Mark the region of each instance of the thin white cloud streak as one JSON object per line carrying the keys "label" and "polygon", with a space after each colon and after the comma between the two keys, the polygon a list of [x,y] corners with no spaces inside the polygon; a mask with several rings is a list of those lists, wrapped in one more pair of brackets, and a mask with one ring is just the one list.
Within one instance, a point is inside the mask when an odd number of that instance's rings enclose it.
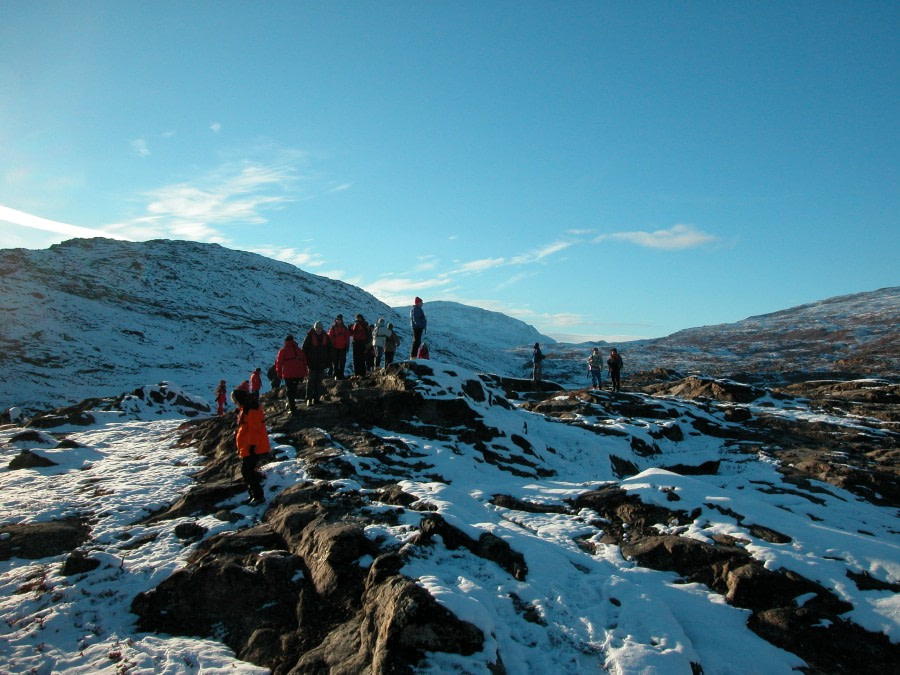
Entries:
{"label": "thin white cloud streak", "polygon": [[573,246],[575,242],[569,241],[558,241],[550,244],[531,252],[513,257],[510,261],[510,264],[518,265],[529,264],[539,262],[552,255]]}
{"label": "thin white cloud streak", "polygon": [[150,152],[148,144],[146,140],[142,139],[136,139],[131,141],[132,152],[136,155],[143,158],[149,156]]}
{"label": "thin white cloud streak", "polygon": [[218,134],[222,131],[222,126],[219,122],[215,122],[210,125],[210,129],[213,133]]}
{"label": "thin white cloud streak", "polygon": [[126,237],[101,229],[82,227],[48,219],[0,205],[0,221],[10,224],[39,230],[52,232],[69,237],[89,238],[104,237],[122,240],[126,240]]}
{"label": "thin white cloud streak", "polygon": [[194,182],[184,182],[163,187],[145,194],[149,201],[145,208],[147,214],[110,227],[135,239],[146,239],[150,230],[154,236],[176,235],[200,241],[227,242],[227,237],[218,227],[235,224],[259,225],[268,222],[265,211],[278,208],[292,200],[287,194],[292,183],[297,180],[296,169],[289,163],[268,165],[243,163],[235,165],[226,165]]}
{"label": "thin white cloud streak", "polygon": [[316,267],[322,267],[325,263],[321,256],[317,253],[308,251],[299,251],[293,248],[282,248],[271,246],[253,248],[252,251],[263,256],[289,263],[301,268]]}
{"label": "thin white cloud streak", "polygon": [[460,273],[473,273],[482,272],[486,270],[501,267],[506,264],[506,259],[501,257],[502,258],[489,258],[471,261],[463,264],[456,269]]}
{"label": "thin white cloud streak", "polygon": [[612,233],[599,235],[593,239],[593,243],[600,243],[606,241],[622,241],[653,249],[666,250],[683,250],[717,242],[719,238],[703,232],[689,225],[677,224],[666,230],[657,230],[652,232],[638,231]]}

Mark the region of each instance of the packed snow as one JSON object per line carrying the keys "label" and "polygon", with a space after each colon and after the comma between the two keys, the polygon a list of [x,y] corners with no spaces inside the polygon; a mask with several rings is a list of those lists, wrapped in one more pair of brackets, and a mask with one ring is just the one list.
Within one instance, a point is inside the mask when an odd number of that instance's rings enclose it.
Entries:
{"label": "packed snow", "polygon": [[[703,585],[679,583],[677,574],[650,570],[624,559],[618,547],[601,543],[595,513],[528,513],[492,505],[491,496],[502,493],[532,503],[558,505],[591,489],[615,483],[647,502],[671,508],[670,493],[678,495],[677,509],[703,512],[693,523],[670,526],[680,534],[704,541],[719,533],[750,541],[745,549],[771,569],[788,568],[831,589],[853,607],[847,619],[900,642],[900,595],[887,591],[860,591],[847,576],[847,569],[897,584],[900,580],[900,550],[896,514],[828,484],[811,499],[799,488],[771,490],[784,482],[771,457],[729,451],[715,438],[701,436],[664,447],[667,462],[699,463],[711,459],[722,460],[718,475],[684,476],[652,467],[648,458],[639,474],[620,481],[610,474],[610,454],[628,455],[626,438],[595,435],[588,430],[516,408],[471,401],[488,426],[527,437],[552,479],[521,478],[482,461],[470,446],[375,429],[374,434],[397,439],[429,458],[429,477],[402,481],[402,489],[432,504],[448,522],[475,537],[490,531],[526,557],[529,572],[523,582],[465,550],[450,550],[442,546],[416,547],[403,571],[459,617],[478,626],[485,635],[484,653],[468,656],[430,652],[420,673],[487,673],[486,664],[499,652],[509,673],[689,673],[694,662],[708,673],[793,673],[804,660],[765,641],[745,627],[750,611],[733,607]],[[66,555],[37,560],[13,559],[0,562],[0,672],[145,673],[261,673],[267,670],[239,661],[217,640],[139,633],[129,608],[134,595],[152,588],[182,566],[194,546],[175,537],[174,527],[193,518],[139,525],[142,518],[188,491],[202,459],[194,449],[177,444],[182,418],[172,410],[140,405],[130,398],[126,410],[95,413],[96,423],[88,427],[60,427],[41,433],[38,440],[12,441],[21,427],[0,427],[0,446],[4,464],[27,448],[58,463],[51,467],[0,472],[0,524],[44,522],[77,515],[91,518],[91,538],[83,548],[103,563],[92,572],[68,577],[60,573]],[[303,461],[272,435],[273,460],[264,466],[271,496],[299,481],[310,480]],[[464,380],[478,378],[474,372],[433,361],[434,376],[420,386],[428,397],[458,397]],[[237,496],[229,506],[241,519],[231,522],[206,515],[198,521],[210,536],[259,522],[265,507],[243,506]],[[406,509],[396,526],[372,525],[367,535],[404,547],[420,521],[422,513]],[[771,544],[753,536],[729,511],[790,536],[789,544]],[[345,450],[342,458],[354,466],[361,483],[343,479],[335,488],[355,490],[376,470],[365,460]],[[634,435],[650,432],[624,420],[607,420],[598,407],[596,416],[584,415],[581,424],[626,427]],[[814,414],[796,403],[782,415]],[[593,555],[575,542],[579,536],[593,540]],[[62,436],[78,444],[73,448],[56,448]],[[690,406],[672,399],[671,406]]]}

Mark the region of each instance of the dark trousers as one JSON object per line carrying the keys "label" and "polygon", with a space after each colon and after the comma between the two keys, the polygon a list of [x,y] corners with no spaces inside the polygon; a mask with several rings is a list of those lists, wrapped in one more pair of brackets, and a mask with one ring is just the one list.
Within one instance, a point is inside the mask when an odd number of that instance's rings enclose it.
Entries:
{"label": "dark trousers", "polygon": [[609,373],[613,391],[620,391],[620,370],[610,370]]}
{"label": "dark trousers", "polygon": [[333,377],[336,379],[343,379],[345,372],[348,348],[336,349],[335,348],[332,366],[333,370]]}
{"label": "dark trousers", "polygon": [[324,394],[323,379],[324,371],[320,369],[311,369],[310,367],[306,384],[306,395],[305,397],[307,401],[317,401]]}
{"label": "dark trousers", "polygon": [[385,351],[384,354],[385,366],[389,365],[389,364],[393,363],[395,352],[391,351],[392,352]]}
{"label": "dark trousers", "polygon": [[421,344],[423,329],[413,327],[413,342],[411,347],[410,358],[416,358],[418,353],[419,348]]}
{"label": "dark trousers", "polygon": [[241,459],[241,472],[242,478],[247,486],[250,497],[259,500],[263,500],[264,496],[261,483],[261,478],[256,468],[261,455],[251,454]]}
{"label": "dark trousers", "polygon": [[286,378],[285,381],[286,389],[286,393],[288,400],[290,409],[294,411],[298,387],[301,380],[297,378]]}
{"label": "dark trousers", "polygon": [[359,342],[353,341],[353,356],[354,374],[358,376],[364,376],[366,373],[366,355],[367,345],[363,342]]}

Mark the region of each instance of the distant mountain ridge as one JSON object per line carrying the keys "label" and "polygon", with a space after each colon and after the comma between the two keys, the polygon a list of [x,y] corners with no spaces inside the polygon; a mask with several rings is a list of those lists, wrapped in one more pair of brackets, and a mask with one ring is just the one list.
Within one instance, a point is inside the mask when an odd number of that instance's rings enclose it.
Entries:
{"label": "distant mountain ridge", "polygon": [[[381,316],[394,324],[402,339],[397,358],[407,355],[411,341],[407,307],[392,308],[356,286],[308,273],[290,264],[213,244],[160,240],[139,243],[99,239],[74,239],[44,250],[0,249],[0,274],[3,280],[3,320],[0,326],[0,410],[13,405],[33,409],[70,404],[89,397],[114,396],[138,387],[167,380],[201,396],[210,396],[220,378],[233,387],[258,366],[266,370],[289,332],[301,340],[315,320],[330,326],[337,313],[349,324],[359,312],[371,323]],[[896,377],[900,360],[900,286],[830,299],[734,323],[688,329],[660,339],[617,344],[625,359],[625,376],[660,367],[713,374],[744,372],[845,370]],[[478,371],[527,378],[532,343],[540,341],[548,358],[544,365],[545,377],[571,388],[589,386],[584,361],[592,345],[610,346],[605,343],[563,344],[541,334],[530,325],[497,312],[425,298],[429,327],[425,337],[433,357]]]}

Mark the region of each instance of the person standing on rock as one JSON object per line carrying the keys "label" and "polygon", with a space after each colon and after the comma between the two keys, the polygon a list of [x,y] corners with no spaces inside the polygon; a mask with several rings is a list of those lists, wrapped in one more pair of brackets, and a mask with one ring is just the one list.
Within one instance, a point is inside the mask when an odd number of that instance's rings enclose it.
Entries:
{"label": "person standing on rock", "polygon": [[592,380],[592,385],[595,389],[602,390],[602,380],[603,358],[599,351],[599,347],[594,347],[587,360],[589,370]]}
{"label": "person standing on rock", "polygon": [[248,489],[249,497],[244,503],[256,505],[266,502],[262,487],[262,476],[257,467],[262,455],[267,454],[271,448],[265,423],[264,412],[257,397],[242,389],[235,389],[230,396],[239,409],[237,419],[237,428],[235,441],[241,462],[241,475]]}
{"label": "person standing on rock", "polygon": [[366,375],[366,352],[370,343],[371,337],[368,326],[368,324],[362,314],[357,314],[355,318],[355,322],[350,329],[350,336],[352,340],[352,349],[353,357],[354,375],[360,377]]}
{"label": "person standing on rock", "polygon": [[533,369],[533,382],[539,382],[542,380],[542,362],[545,358],[540,347],[539,343],[535,342],[533,349],[533,357],[532,361]]}
{"label": "person standing on rock", "polygon": [[224,415],[225,406],[227,402],[227,398],[228,394],[225,380],[221,380],[215,391],[215,398],[217,405],[217,412],[218,416]]}
{"label": "person standing on rock", "polygon": [[284,345],[278,352],[275,364],[278,375],[285,381],[286,393],[290,410],[292,414],[296,413],[295,402],[299,383],[309,374],[305,355],[291,334],[285,338]]}
{"label": "person standing on rock", "polygon": [[410,358],[416,358],[421,344],[423,334],[425,333],[427,326],[427,318],[422,308],[423,302],[420,297],[416,297],[413,306],[410,311],[410,323],[413,336],[413,341],[410,352]]}
{"label": "person standing on rock", "polygon": [[316,321],[312,329],[308,332],[303,344],[302,349],[306,357],[308,368],[308,376],[305,396],[307,405],[311,406],[321,401],[324,392],[323,381],[325,371],[329,368],[332,362],[332,350],[330,338],[324,329],[322,321]]}
{"label": "person standing on rock", "polygon": [[388,322],[387,327],[390,330],[390,334],[386,341],[384,354],[385,362],[385,366],[393,363],[396,350],[399,346],[401,339],[399,335],[394,330],[394,325]]}
{"label": "person standing on rock", "polygon": [[607,362],[609,374],[613,391],[618,392],[621,386],[620,378],[623,365],[623,361],[616,348],[612,348]]}
{"label": "person standing on rock", "polygon": [[[375,367],[376,369],[381,367],[382,358],[385,354],[387,343],[392,337],[393,332],[390,326],[385,324],[385,318],[379,318],[376,323],[372,338],[375,351]],[[385,366],[387,362],[385,358]]]}
{"label": "person standing on rock", "polygon": [[336,380],[340,380],[344,379],[346,366],[347,354],[350,342],[350,333],[343,320],[342,314],[338,314],[328,332],[328,335],[331,341],[333,353],[332,362],[332,375]]}
{"label": "person standing on rock", "polygon": [[262,385],[261,374],[261,368],[257,367],[251,374],[249,379],[250,389],[250,393],[258,398],[260,394]]}

